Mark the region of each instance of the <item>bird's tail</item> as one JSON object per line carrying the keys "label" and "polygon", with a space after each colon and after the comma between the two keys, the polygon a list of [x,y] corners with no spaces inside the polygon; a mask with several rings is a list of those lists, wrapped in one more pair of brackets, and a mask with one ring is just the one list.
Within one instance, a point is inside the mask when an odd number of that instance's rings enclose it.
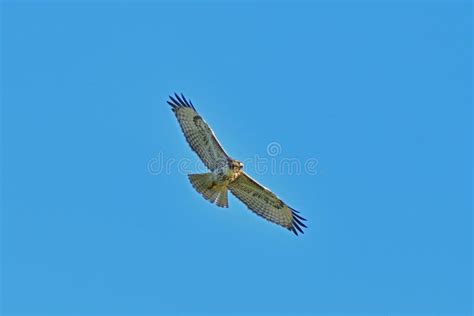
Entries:
{"label": "bird's tail", "polygon": [[227,208],[228,204],[227,192],[228,190],[226,186],[219,186],[214,184],[213,179],[213,173],[206,173],[204,174],[189,174],[188,177],[192,185],[204,198],[212,203],[215,203],[217,206]]}

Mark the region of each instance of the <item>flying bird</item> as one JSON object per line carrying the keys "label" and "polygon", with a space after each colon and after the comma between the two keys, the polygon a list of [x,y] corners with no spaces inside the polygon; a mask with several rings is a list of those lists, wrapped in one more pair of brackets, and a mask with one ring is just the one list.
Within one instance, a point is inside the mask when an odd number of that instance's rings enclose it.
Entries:
{"label": "flying bird", "polygon": [[297,211],[290,207],[280,199],[271,191],[260,184],[244,172],[242,162],[231,158],[226,152],[209,126],[199,114],[190,100],[185,98],[183,94],[180,96],[175,93],[167,102],[171,107],[178,121],[184,135],[192,150],[195,151],[204,164],[212,172],[200,174],[189,174],[188,177],[192,185],[204,198],[220,207],[228,208],[228,190],[252,211],[258,215],[291,231],[295,234],[303,233],[302,227],[308,227],[302,222],[307,220],[297,213]]}

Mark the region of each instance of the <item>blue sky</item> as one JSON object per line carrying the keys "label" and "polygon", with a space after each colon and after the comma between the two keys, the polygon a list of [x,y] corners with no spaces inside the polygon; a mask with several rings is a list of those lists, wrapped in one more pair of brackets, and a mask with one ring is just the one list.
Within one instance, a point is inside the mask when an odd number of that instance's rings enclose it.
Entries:
{"label": "blue sky", "polygon": [[[264,3],[240,2],[224,5],[211,2],[191,3],[90,1],[66,5],[55,1],[38,3],[11,0],[2,2],[1,247],[1,310],[4,315],[370,315],[472,314],[472,8],[468,1],[393,1],[389,3],[360,2]],[[190,98],[234,159],[255,157],[317,161],[316,173],[248,172],[308,218],[308,231],[299,237],[250,213],[243,204],[231,196],[229,209],[223,210],[211,205],[194,192],[182,170],[174,163],[167,172],[150,172],[150,161],[198,161],[188,147],[165,100],[176,90]],[[268,157],[267,146],[275,141],[281,150],[276,157]]]}

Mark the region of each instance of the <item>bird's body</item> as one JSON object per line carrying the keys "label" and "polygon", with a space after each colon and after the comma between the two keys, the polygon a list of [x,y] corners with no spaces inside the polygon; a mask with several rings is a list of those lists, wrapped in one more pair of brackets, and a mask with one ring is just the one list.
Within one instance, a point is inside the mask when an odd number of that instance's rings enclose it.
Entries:
{"label": "bird's body", "polygon": [[237,177],[241,175],[242,171],[243,165],[240,161],[236,160],[229,160],[228,163],[224,164],[220,167],[213,171],[215,184],[218,185],[224,185],[226,186],[237,179]]}
{"label": "bird's body", "polygon": [[227,193],[229,187],[242,173],[243,164],[241,162],[229,158],[217,166],[211,173],[199,174],[190,174],[189,177],[192,184],[197,191],[202,194],[204,198],[212,202],[215,202],[218,206],[228,208]]}
{"label": "bird's body", "polygon": [[243,171],[243,164],[239,161],[231,158],[225,151],[208,125],[197,112],[192,103],[181,95],[181,97],[175,94],[175,98],[171,97],[169,103],[176,116],[188,143],[211,172],[200,174],[192,174],[188,175],[191,184],[204,198],[220,207],[228,207],[228,190],[258,215],[263,217],[292,231],[297,235],[297,231],[303,233],[302,227],[307,227],[302,222],[304,218],[299,215],[297,211],[287,205],[272,192],[254,180]]}

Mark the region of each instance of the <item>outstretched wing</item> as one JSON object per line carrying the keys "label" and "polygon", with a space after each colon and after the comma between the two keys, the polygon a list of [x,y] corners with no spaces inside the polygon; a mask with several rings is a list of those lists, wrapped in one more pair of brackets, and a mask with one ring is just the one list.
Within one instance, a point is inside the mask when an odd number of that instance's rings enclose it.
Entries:
{"label": "outstretched wing", "polygon": [[187,100],[183,95],[179,96],[175,93],[175,99],[170,95],[170,101],[166,101],[172,108],[188,143],[194,152],[195,151],[206,167],[212,171],[226,163],[229,157],[219,142],[211,129],[197,112],[190,100]]}
{"label": "outstretched wing", "polygon": [[242,174],[234,181],[229,184],[230,191],[250,209],[258,215],[268,220],[284,227],[298,235],[298,231],[303,233],[302,227],[306,227],[306,225],[302,222],[307,220],[297,214],[298,212],[287,205],[272,192],[268,189],[261,185],[245,173],[243,171]]}

